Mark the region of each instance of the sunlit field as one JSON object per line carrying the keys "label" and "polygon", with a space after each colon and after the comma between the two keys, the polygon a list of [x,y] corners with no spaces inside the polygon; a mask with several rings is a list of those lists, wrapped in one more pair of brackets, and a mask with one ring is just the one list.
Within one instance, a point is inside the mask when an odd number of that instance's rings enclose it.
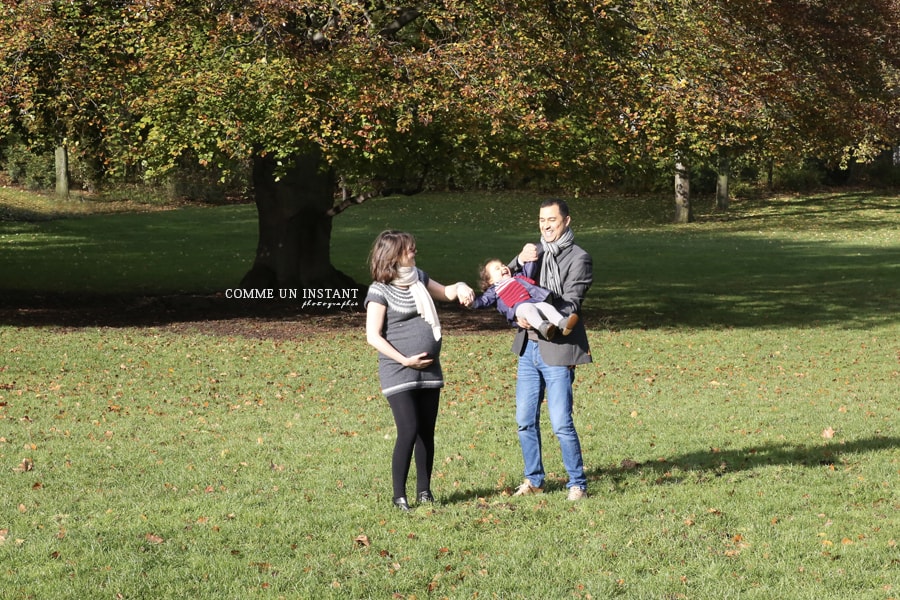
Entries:
{"label": "sunlit field", "polygon": [[[390,460],[394,431],[389,408],[379,392],[375,352],[366,344],[360,314],[320,315],[244,310],[236,318],[178,313],[177,298],[207,296],[218,310],[252,260],[256,231],[253,205],[38,218],[39,209],[26,218],[1,191],[8,217],[0,222],[0,534],[0,598],[394,598],[900,599],[900,484],[900,325],[900,213],[896,196],[861,193],[738,201],[726,216],[699,207],[697,224],[670,226],[665,198],[576,199],[571,202],[576,241],[592,253],[596,272],[585,314],[595,362],[577,371],[575,421],[581,435],[591,498],[567,503],[559,448],[544,422],[544,456],[551,477],[544,496],[512,498],[523,472],[514,419],[515,358],[500,314],[475,316],[447,307],[443,360],[446,382],[438,424],[435,504],[404,515],[391,507]],[[438,195],[374,200],[348,211],[335,222],[333,256],[336,267],[365,284],[367,248],[380,230],[394,226],[417,234],[420,266],[440,281],[476,280],[478,264],[489,256],[510,257],[536,234],[537,196],[511,195]],[[53,296],[55,306],[69,294],[77,307],[124,295],[113,308],[134,311],[133,323],[117,313],[85,323],[68,312],[38,320],[25,302]],[[148,324],[138,313],[162,296],[173,312]]]}

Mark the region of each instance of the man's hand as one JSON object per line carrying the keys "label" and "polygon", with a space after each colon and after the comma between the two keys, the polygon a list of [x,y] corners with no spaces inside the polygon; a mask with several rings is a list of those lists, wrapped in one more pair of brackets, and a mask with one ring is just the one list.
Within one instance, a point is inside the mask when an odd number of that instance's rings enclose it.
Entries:
{"label": "man's hand", "polygon": [[524,246],[522,250],[518,256],[518,261],[520,264],[524,264],[528,262],[532,262],[537,260],[538,256],[538,252],[536,244],[529,243]]}

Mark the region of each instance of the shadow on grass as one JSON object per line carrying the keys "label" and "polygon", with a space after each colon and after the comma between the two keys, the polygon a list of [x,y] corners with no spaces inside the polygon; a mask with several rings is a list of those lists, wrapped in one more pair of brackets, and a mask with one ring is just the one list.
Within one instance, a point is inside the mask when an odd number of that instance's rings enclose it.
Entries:
{"label": "shadow on grass", "polygon": [[616,233],[591,240],[595,259],[595,282],[586,306],[588,322],[607,319],[613,328],[704,327],[764,328],[833,325],[860,328],[896,324],[900,318],[900,247],[802,241],[697,232],[674,235],[656,232]]}
{"label": "shadow on grass", "polygon": [[849,459],[852,455],[893,450],[900,447],[900,438],[876,436],[847,442],[830,442],[819,445],[798,445],[786,443],[770,444],[732,449],[711,449],[707,451],[693,452],[658,460],[654,459],[643,463],[630,459],[625,459],[617,466],[593,469],[588,474],[589,480],[596,481],[611,478],[617,482],[634,473],[656,472],[656,483],[662,485],[683,483],[686,475],[701,475],[717,477],[736,472],[749,471],[771,466],[815,467],[835,465]]}
{"label": "shadow on grass", "polygon": [[[785,444],[774,444],[735,449],[694,452],[661,460],[654,460],[642,463],[627,459],[616,466],[593,469],[587,472],[588,481],[593,484],[612,480],[617,484],[637,474],[644,476],[649,472],[654,473],[655,485],[672,485],[685,483],[688,475],[692,483],[707,477],[720,477],[731,473],[756,470],[767,466],[825,467],[838,464],[852,455],[890,450],[900,448],[900,437],[873,437],[844,443],[829,443],[818,446],[809,446]],[[514,490],[513,486],[502,491],[491,487],[482,487],[473,489],[458,490],[440,497],[439,504],[466,503],[476,501],[487,509],[494,507],[497,500],[508,497]],[[545,483],[545,492],[550,493],[565,492],[565,482],[548,479]]]}
{"label": "shadow on grass", "polygon": [[777,219],[789,222],[793,220],[806,223],[815,218],[825,222],[829,230],[862,231],[878,228],[890,227],[893,220],[885,217],[890,213],[900,210],[900,202],[896,196],[886,196],[882,193],[869,191],[857,192],[821,194],[802,198],[789,197],[782,200],[770,198],[755,204],[751,200],[740,212],[716,213],[699,218],[700,221],[724,221],[739,225],[730,227],[732,231],[743,229],[753,231],[777,214]]}
{"label": "shadow on grass", "polygon": [[[594,257],[594,282],[584,306],[585,325],[594,329],[666,328],[671,327],[740,328],[811,327],[833,325],[860,329],[898,324],[900,315],[900,241],[896,228],[897,197],[861,192],[759,201],[696,225],[635,228],[627,223],[612,225],[607,212],[629,203],[594,202],[581,205],[575,227],[577,242]],[[220,270],[253,253],[255,215],[250,208],[237,206],[214,211],[189,210],[153,215],[129,215],[62,223],[45,235],[56,243],[22,241],[8,251],[9,264],[0,263],[0,324],[27,326],[153,326],[201,323],[211,332],[275,331],[286,321],[318,327],[359,327],[358,312],[308,313],[296,302],[234,301],[217,294],[158,295],[127,292],[138,284],[150,289],[178,276],[201,289],[215,288],[222,281],[238,281],[243,270]],[[454,198],[430,205],[394,200],[368,205],[334,233],[335,265],[349,273],[358,273],[374,234],[400,211],[415,212],[423,250],[423,263],[440,281],[474,280],[478,262],[487,256],[512,255],[524,239],[535,240],[530,219],[511,227],[506,215],[521,212],[521,200],[506,199],[492,221],[470,210],[477,205]],[[96,273],[104,274],[91,289],[104,289],[103,282],[122,282],[123,294],[28,292],[14,289],[58,286],[63,273],[76,291]],[[502,319],[456,309],[441,309],[457,330],[505,329]],[[489,235],[472,236],[473,227],[502,229]],[[198,222],[213,231],[198,241]],[[90,260],[77,254],[77,248],[88,248]],[[338,258],[357,269],[349,272]],[[98,226],[107,234],[98,237]]]}
{"label": "shadow on grass", "polygon": [[[345,330],[364,331],[366,317],[360,305],[342,310],[301,310],[294,301],[237,300],[225,298],[222,294],[208,295],[123,295],[41,294],[21,292],[0,292],[0,324],[24,327],[55,327],[68,328],[101,327],[119,328],[132,327],[167,327],[171,330],[197,332],[205,334],[270,339],[301,339],[307,335]],[[438,310],[445,333],[505,332],[510,330],[509,323],[494,310],[473,310],[438,302]],[[366,292],[361,289],[359,297],[363,298]]]}
{"label": "shadow on grass", "polygon": [[[747,328],[808,327],[835,325],[859,329],[900,323],[900,247],[801,241],[717,233],[656,231],[627,232],[602,231],[583,236],[582,244],[594,255],[595,280],[584,306],[584,317],[588,328],[615,329],[674,327]],[[0,323],[22,326],[143,326],[202,321],[213,322],[239,319],[316,321],[329,320],[334,327],[359,325],[354,319],[343,319],[339,312],[330,315],[303,310],[300,302],[236,301],[219,294],[183,295],[40,293],[0,289]],[[445,308],[464,330],[492,324],[474,312]],[[365,291],[361,288],[357,310],[361,310]],[[503,329],[505,325],[498,317],[495,328]]]}

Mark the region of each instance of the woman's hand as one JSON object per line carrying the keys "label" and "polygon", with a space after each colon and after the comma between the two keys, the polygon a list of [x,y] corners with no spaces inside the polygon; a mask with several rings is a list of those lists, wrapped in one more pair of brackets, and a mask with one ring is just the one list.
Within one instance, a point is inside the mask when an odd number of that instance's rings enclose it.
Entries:
{"label": "woman's hand", "polygon": [[407,357],[400,363],[407,367],[417,369],[423,369],[428,367],[434,363],[434,357],[430,353],[424,352],[413,356]]}
{"label": "woman's hand", "polygon": [[464,306],[470,306],[474,301],[475,297],[474,290],[463,282],[459,282],[456,284],[456,295],[460,304]]}

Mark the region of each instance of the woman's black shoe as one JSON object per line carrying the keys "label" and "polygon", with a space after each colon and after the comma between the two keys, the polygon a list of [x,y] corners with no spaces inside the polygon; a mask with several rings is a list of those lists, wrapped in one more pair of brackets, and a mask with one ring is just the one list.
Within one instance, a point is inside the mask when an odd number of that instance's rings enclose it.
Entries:
{"label": "woman's black shoe", "polygon": [[426,491],[419,492],[417,496],[417,501],[419,504],[428,503],[435,503],[435,498],[430,490],[424,490]]}
{"label": "woman's black shoe", "polygon": [[402,496],[393,498],[393,505],[402,511],[409,511],[411,510],[406,497]]}

